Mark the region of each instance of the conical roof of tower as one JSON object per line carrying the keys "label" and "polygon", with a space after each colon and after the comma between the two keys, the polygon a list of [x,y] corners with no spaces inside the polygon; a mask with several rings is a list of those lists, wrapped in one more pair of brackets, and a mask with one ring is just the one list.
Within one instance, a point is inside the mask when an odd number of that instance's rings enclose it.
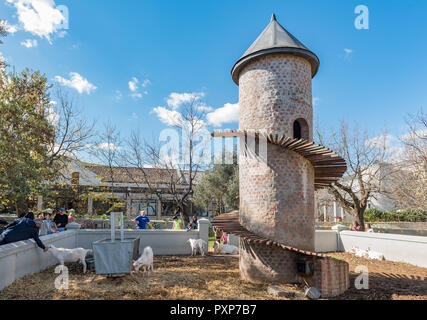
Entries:
{"label": "conical roof of tower", "polygon": [[239,74],[243,67],[250,61],[261,56],[274,53],[283,53],[292,54],[303,57],[309,61],[312,67],[312,77],[314,77],[318,70],[320,62],[317,56],[312,52],[290,33],[278,23],[274,14],[273,13],[270,23],[239,60],[237,61],[232,70],[232,77],[235,83],[239,85]]}

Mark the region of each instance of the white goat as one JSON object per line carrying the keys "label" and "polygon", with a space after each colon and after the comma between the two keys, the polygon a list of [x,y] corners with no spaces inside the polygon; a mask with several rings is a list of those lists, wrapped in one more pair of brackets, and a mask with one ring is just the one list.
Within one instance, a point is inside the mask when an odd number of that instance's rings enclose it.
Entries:
{"label": "white goat", "polygon": [[135,271],[139,271],[139,270],[142,266],[144,274],[149,271],[151,267],[151,271],[154,271],[153,266],[153,251],[151,247],[146,247],[138,260],[134,261],[133,265],[135,269]]}
{"label": "white goat", "polygon": [[188,243],[189,241],[192,251],[191,255],[197,255],[197,251],[200,250],[202,257],[205,253],[205,247],[207,252],[207,242],[201,239],[190,239],[185,242]]}
{"label": "white goat", "polygon": [[382,253],[370,250],[370,248],[368,248],[367,253],[368,258],[370,259],[381,260],[385,260],[384,255]]}
{"label": "white goat", "polygon": [[350,252],[355,254],[356,257],[361,257],[366,258],[368,254],[369,253],[365,250],[361,249],[358,248],[360,247],[357,247],[353,246],[350,251]]}
{"label": "white goat", "polygon": [[83,266],[83,273],[86,273],[87,267],[85,259],[87,254],[92,252],[92,250],[88,249],[78,248],[72,249],[58,248],[54,247],[56,246],[50,245],[48,251],[52,253],[58,260],[61,266],[64,266],[65,261],[66,262],[75,262],[80,261],[80,262]]}
{"label": "white goat", "polygon": [[351,252],[355,254],[355,256],[360,257],[371,259],[384,260],[384,255],[381,253],[374,251],[373,251],[369,248],[366,250],[360,249],[357,247],[352,247],[350,251]]}
{"label": "white goat", "polygon": [[214,244],[214,251],[215,253],[230,254],[239,254],[239,248],[233,245],[225,244],[220,244],[217,240]]}

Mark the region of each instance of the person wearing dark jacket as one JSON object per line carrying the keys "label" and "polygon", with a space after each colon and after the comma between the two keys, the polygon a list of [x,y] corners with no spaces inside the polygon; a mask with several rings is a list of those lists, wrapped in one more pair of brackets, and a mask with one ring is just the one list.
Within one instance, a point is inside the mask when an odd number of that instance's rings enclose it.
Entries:
{"label": "person wearing dark jacket", "polygon": [[38,246],[46,252],[48,250],[42,242],[39,237],[39,229],[43,222],[42,220],[38,219],[33,220],[28,218],[21,218],[14,221],[6,226],[3,232],[0,236],[0,245],[2,245],[30,239],[34,239]]}
{"label": "person wearing dark jacket", "polygon": [[65,229],[65,227],[68,223],[68,217],[66,213],[64,208],[61,208],[56,214],[53,221],[56,224],[58,231],[64,231]]}
{"label": "person wearing dark jacket", "polygon": [[0,235],[3,231],[5,229],[1,226],[4,226],[8,224],[8,222],[3,220],[0,220]]}

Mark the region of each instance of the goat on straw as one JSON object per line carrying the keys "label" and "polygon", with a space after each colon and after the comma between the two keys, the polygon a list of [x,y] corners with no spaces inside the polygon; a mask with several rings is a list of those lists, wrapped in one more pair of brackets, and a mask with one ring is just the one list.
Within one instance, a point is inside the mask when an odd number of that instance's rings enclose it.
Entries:
{"label": "goat on straw", "polygon": [[56,246],[50,245],[48,251],[52,253],[57,259],[62,267],[63,267],[65,262],[75,262],[80,261],[80,262],[83,266],[83,273],[86,273],[87,267],[85,259],[87,254],[88,253],[92,253],[92,250],[88,249],[78,248],[72,249],[58,248],[54,247]]}
{"label": "goat on straw", "polygon": [[138,260],[134,261],[133,265],[135,269],[135,271],[140,271],[138,270],[142,267],[143,268],[143,272],[144,274],[151,270],[152,272],[154,271],[153,266],[153,251],[151,247],[146,247]]}
{"label": "goat on straw", "polygon": [[205,255],[205,249],[207,252],[207,242],[201,239],[190,239],[186,241],[186,243],[190,243],[191,249],[192,251],[191,256],[193,256],[197,255],[197,252],[199,249],[202,256]]}

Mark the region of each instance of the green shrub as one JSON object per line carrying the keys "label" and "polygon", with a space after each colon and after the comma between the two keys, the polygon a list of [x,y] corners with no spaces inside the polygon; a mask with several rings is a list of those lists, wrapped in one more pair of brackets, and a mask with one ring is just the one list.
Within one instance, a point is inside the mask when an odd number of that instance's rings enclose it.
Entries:
{"label": "green shrub", "polygon": [[387,211],[381,211],[377,209],[370,209],[365,211],[364,217],[367,222],[427,222],[427,211],[421,210],[409,210]]}

